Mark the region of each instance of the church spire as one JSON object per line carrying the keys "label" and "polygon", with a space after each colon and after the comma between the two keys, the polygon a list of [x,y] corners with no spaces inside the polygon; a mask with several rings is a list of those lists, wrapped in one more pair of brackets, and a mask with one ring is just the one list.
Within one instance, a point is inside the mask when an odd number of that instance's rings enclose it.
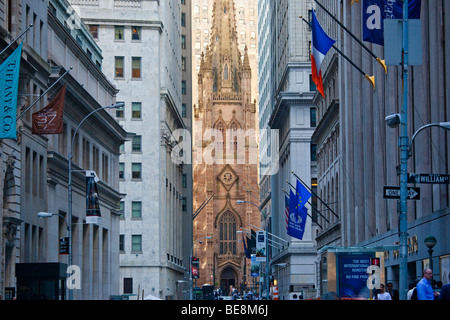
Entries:
{"label": "church spire", "polygon": [[214,91],[221,92],[240,92],[239,76],[241,65],[241,54],[238,48],[238,41],[236,25],[234,0],[215,0],[213,6],[213,18],[211,34],[210,45],[205,54],[205,64],[211,66],[214,74]]}

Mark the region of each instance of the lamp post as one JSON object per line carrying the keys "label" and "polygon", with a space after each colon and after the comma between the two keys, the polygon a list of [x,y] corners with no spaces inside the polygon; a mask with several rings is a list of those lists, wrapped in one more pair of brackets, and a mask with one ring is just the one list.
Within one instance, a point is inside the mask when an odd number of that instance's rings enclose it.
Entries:
{"label": "lamp post", "polygon": [[[269,257],[268,250],[269,246],[268,239],[268,227],[266,223],[265,225],[265,236],[266,256],[266,275],[265,279],[266,285],[266,290],[267,300],[269,300],[269,287],[270,289],[269,280]],[[265,221],[265,218],[263,213],[259,207],[259,206],[252,202],[251,201],[237,200],[236,203],[239,204],[245,203],[249,203],[253,205],[258,208],[258,209]]]}
{"label": "lamp post", "polygon": [[210,236],[204,236],[206,237],[202,237],[194,241],[193,246],[192,244],[189,260],[189,282],[190,296],[190,300],[193,300],[193,296],[192,279],[192,263],[193,249],[195,245],[197,242],[201,243],[201,240],[204,239],[209,239],[212,237]]}
{"label": "lamp post", "polygon": [[[69,268],[72,264],[72,169],[73,147],[75,138],[79,129],[85,120],[95,113],[101,110],[106,109],[119,108],[124,106],[124,102],[120,102],[110,106],[101,107],[94,110],[84,117],[78,125],[72,137],[71,141],[71,145],[70,152],[68,156],[68,221],[69,243]],[[73,294],[72,289],[69,289],[69,300],[73,300]]]}
{"label": "lamp post", "polygon": [[428,235],[424,240],[425,245],[429,248],[428,253],[429,251],[429,267],[432,271],[433,269],[433,265],[432,258],[433,248],[437,242],[437,241],[435,237],[431,235]]}
{"label": "lamp post", "polygon": [[427,128],[434,126],[440,127],[445,129],[450,130],[450,122],[440,122],[438,123],[433,123],[425,125],[418,129],[413,135],[410,143],[408,149],[408,157],[411,157],[412,155],[412,149],[414,140],[419,132]]}

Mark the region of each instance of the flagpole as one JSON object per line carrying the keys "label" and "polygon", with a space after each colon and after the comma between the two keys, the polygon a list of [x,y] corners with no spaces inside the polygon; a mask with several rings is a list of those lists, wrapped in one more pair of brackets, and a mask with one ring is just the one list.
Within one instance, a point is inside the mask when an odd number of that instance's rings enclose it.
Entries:
{"label": "flagpole", "polygon": [[[328,219],[319,212],[320,211],[316,209],[316,210],[322,218],[323,218],[329,223],[330,223]],[[286,182],[295,190],[296,190],[296,186],[295,188],[292,184],[291,185],[287,179]],[[307,203],[310,204],[313,209],[313,205],[312,204],[308,199]]]}
{"label": "flagpole", "polygon": [[320,3],[319,4],[318,0],[314,0],[334,21],[338,23],[338,25],[342,27],[349,35],[371,55],[384,69],[386,76],[387,74],[387,68],[385,62],[385,60],[382,60],[378,57],[360,40],[332,14]]}
{"label": "flagpole", "polygon": [[334,214],[339,220],[341,218],[324,202],[314,191],[305,184],[301,178],[296,175],[294,171],[291,171],[291,172],[306,188],[316,197]]}
{"label": "flagpole", "polygon": [[[316,220],[307,212],[306,212],[309,217],[318,225],[320,225],[318,226],[322,229],[324,228],[319,224],[317,220]],[[326,218],[322,216],[320,212],[308,201],[307,203],[311,205],[311,208],[319,213],[319,215],[321,215],[326,221]],[[288,198],[290,197],[288,193],[283,189],[281,190],[285,193]],[[328,220],[327,221],[328,223]]]}
{"label": "flagpole", "polygon": [[[332,49],[333,48],[344,58],[354,67],[371,83],[375,91],[375,83],[374,76],[370,76],[367,74],[352,61],[340,50],[334,45],[332,45]],[[302,17],[304,16],[299,16],[301,19],[311,27],[311,26],[308,21],[307,21]]]}
{"label": "flagpole", "polygon": [[27,32],[29,31],[29,29],[33,27],[33,24],[29,24],[31,25],[21,34],[16,38],[6,47],[0,52],[0,56],[14,43],[20,38]]}
{"label": "flagpole", "polygon": [[72,67],[71,66],[69,70],[68,70],[55,81],[46,91],[35,100],[32,104],[17,117],[16,121],[18,120],[29,110],[53,87],[54,86],[69,72],[74,68]]}

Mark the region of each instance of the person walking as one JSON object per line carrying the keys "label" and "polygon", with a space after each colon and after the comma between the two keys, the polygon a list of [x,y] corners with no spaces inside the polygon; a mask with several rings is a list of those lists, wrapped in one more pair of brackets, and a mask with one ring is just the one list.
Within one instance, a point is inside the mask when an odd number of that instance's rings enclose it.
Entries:
{"label": "person walking", "polygon": [[387,285],[387,291],[391,296],[392,300],[399,300],[399,294],[398,290],[394,290],[393,288],[393,284],[394,283],[390,282]]}
{"label": "person walking", "polygon": [[[450,300],[450,283],[445,285],[441,288],[440,297],[439,295],[439,300]],[[450,273],[449,275],[449,282],[450,280]]]}
{"label": "person walking", "polygon": [[392,300],[392,299],[391,295],[387,292],[385,292],[385,286],[382,284],[380,284],[380,291],[377,295],[377,300]]}
{"label": "person walking", "polygon": [[439,294],[438,292],[433,292],[433,289],[431,285],[432,274],[433,274],[431,269],[427,268],[423,271],[423,277],[419,282],[416,287],[418,300],[434,300],[436,296],[440,295]]}

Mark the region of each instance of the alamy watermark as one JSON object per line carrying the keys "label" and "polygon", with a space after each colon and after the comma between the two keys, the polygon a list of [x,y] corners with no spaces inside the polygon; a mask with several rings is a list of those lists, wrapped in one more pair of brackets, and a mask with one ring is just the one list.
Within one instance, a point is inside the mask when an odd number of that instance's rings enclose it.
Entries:
{"label": "alamy watermark", "polygon": [[203,131],[201,122],[195,122],[194,127],[195,127],[194,138],[189,131],[184,129],[178,129],[173,132],[170,139],[174,144],[171,154],[171,159],[174,164],[205,164],[209,165],[218,164],[244,164],[259,165],[261,175],[273,175],[277,173],[279,168],[279,131],[276,129],[261,129],[257,131],[253,129],[246,130],[238,129],[228,129],[224,130],[215,128],[210,128]]}

